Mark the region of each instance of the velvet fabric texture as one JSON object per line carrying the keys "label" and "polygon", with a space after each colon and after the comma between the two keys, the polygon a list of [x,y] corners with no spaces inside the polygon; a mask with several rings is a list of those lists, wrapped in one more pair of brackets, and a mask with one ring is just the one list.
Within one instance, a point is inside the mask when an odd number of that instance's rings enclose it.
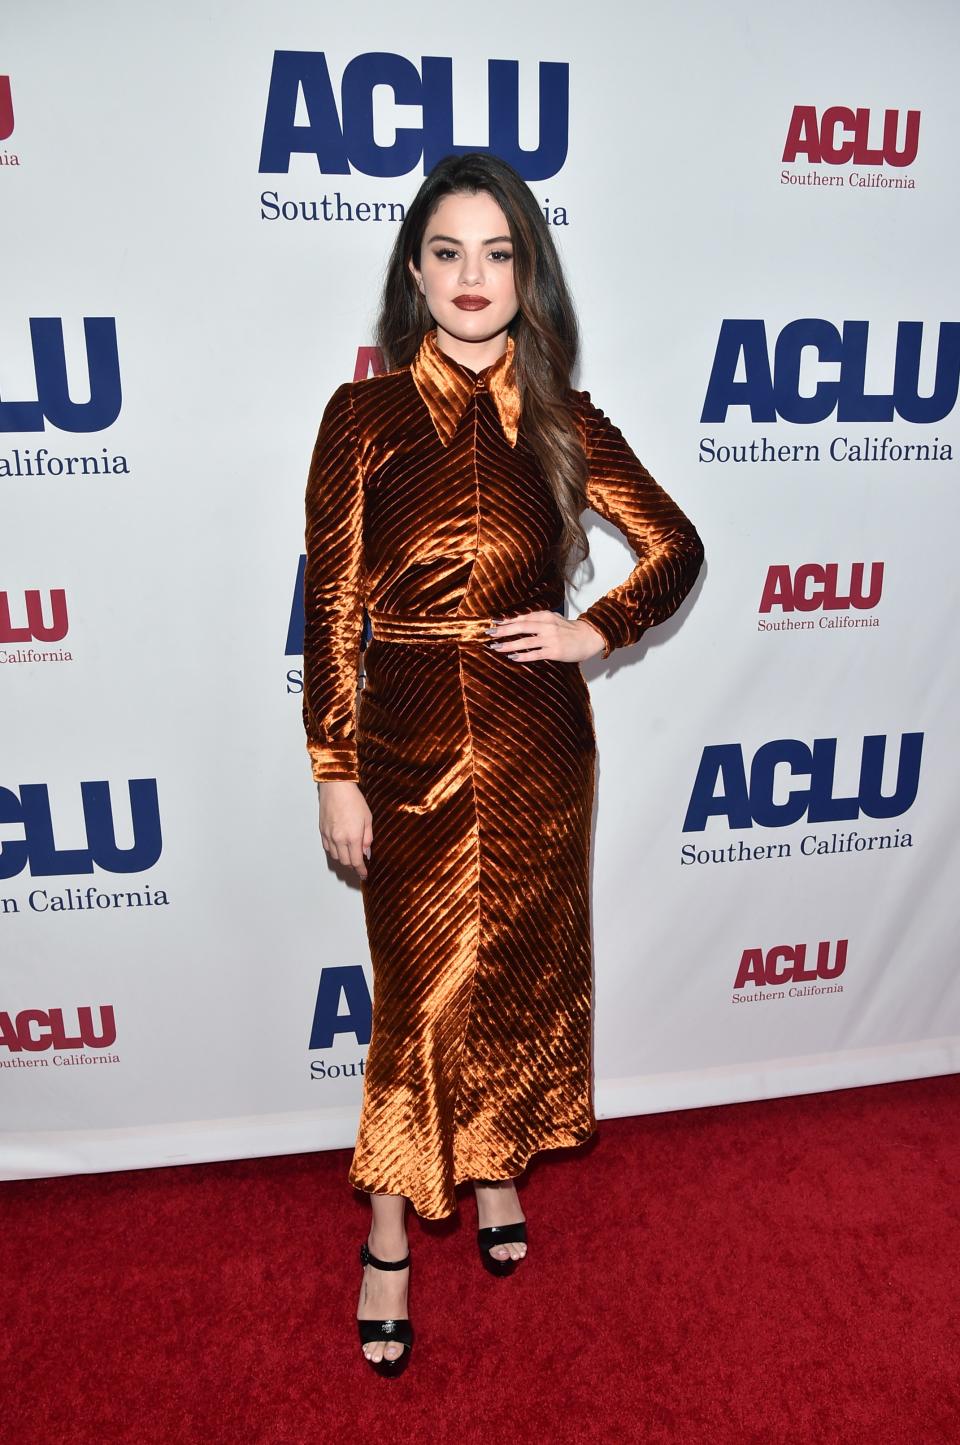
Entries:
{"label": "velvet fabric texture", "polygon": [[[583,1143],[593,1132],[589,861],[596,741],[588,689],[579,664],[552,660],[514,661],[488,647],[490,621],[564,605],[564,581],[551,554],[562,528],[559,509],[524,435],[511,340],[499,360],[476,373],[442,352],[430,330],[411,365],[337,388],[320,423],[307,483],[303,718],[313,778],[356,780],[372,812],[373,842],[362,891],[373,976],[373,1014],[360,1122],[348,1179],[362,1191],[406,1195],[423,1218],[452,1214],[458,1182],[516,1177],[535,1151]],[[580,614],[604,637],[604,657],[673,613],[690,590],[705,554],[697,531],[586,392],[569,392],[589,463],[588,505],[621,529],[638,557],[630,576]],[[358,702],[359,648],[365,609],[372,629]]]}

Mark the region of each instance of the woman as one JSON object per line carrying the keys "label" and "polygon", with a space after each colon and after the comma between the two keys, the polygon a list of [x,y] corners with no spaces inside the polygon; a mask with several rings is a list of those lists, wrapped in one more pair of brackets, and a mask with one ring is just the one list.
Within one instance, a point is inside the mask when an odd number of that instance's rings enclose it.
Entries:
{"label": "woman", "polygon": [[[448,156],[426,178],[404,218],[387,271],[377,337],[389,372],[339,387],[324,410],[306,492],[304,718],[325,850],[360,876],[373,972],[373,1018],[360,1123],[349,1179],[370,1195],[372,1210],[358,1320],[364,1354],[383,1373],[394,1373],[410,1359],[406,1201],[424,1218],[442,1218],[456,1209],[455,1185],[474,1180],[481,1259],[495,1272],[510,1272],[526,1251],[525,1218],[513,1183],[535,1151],[583,1143],[596,1129],[591,1090],[591,962],[588,879],[596,742],[582,661],[631,643],[677,609],[698,575],[704,551],[696,530],[586,393],[569,388],[578,343],[576,319],[548,227],[528,186],[510,166],[487,154]],[[619,526],[639,557],[630,577],[572,620],[563,616],[565,578],[588,549],[579,516],[587,505]],[[358,649],[366,610],[372,633],[357,707]]]}

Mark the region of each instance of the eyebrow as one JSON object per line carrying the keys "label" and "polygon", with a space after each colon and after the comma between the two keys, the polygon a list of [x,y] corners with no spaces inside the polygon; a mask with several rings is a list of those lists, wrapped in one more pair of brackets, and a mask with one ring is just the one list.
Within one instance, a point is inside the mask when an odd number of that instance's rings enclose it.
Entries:
{"label": "eyebrow", "polygon": [[[446,241],[451,242],[456,245],[461,245],[465,244],[461,240],[447,235],[435,234],[429,238],[427,244],[431,244],[436,241]],[[507,242],[512,244],[512,238],[508,235],[485,239],[481,244],[485,246],[493,244],[496,242]]]}

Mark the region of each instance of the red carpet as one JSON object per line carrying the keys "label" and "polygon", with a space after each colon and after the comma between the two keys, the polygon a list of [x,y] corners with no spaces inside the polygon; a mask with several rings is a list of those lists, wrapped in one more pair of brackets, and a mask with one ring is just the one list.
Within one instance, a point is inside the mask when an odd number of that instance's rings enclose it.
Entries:
{"label": "red carpet", "polygon": [[3,1390],[0,1437],[4,1442],[192,1442],[464,1442],[736,1442],[740,1445],[926,1445],[960,1441],[960,1075],[810,1096],[601,1122],[598,1136],[581,1150],[540,1156],[520,1190],[531,1238],[529,1257],[512,1279],[494,1280],[482,1269],[475,1248],[473,1199],[462,1191],[459,1220],[426,1226],[411,1216],[411,1314],[418,1334],[409,1370],[398,1380],[382,1380],[361,1358],[354,1322],[368,1209],[345,1182],[348,1151],[2,1185]]}

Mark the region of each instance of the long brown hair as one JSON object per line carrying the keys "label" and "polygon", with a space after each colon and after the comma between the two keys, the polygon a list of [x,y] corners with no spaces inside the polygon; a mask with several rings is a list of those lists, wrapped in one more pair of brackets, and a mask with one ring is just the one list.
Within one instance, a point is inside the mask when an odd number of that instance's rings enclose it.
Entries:
{"label": "long brown hair", "polygon": [[564,524],[556,558],[567,580],[573,567],[589,553],[586,535],[579,518],[586,505],[587,460],[567,396],[579,346],[578,321],[549,228],[530,188],[516,170],[497,156],[477,152],[446,156],[428,173],[408,208],[388,262],[375,336],[388,369],[408,365],[414,358],[425,334],[435,323],[409,269],[409,260],[420,270],[421,247],[427,223],[440,202],[447,194],[488,192],[507,217],[514,250],[514,277],[519,309],[508,329],[514,340],[514,372],[521,400],[521,429],[554,494]]}

